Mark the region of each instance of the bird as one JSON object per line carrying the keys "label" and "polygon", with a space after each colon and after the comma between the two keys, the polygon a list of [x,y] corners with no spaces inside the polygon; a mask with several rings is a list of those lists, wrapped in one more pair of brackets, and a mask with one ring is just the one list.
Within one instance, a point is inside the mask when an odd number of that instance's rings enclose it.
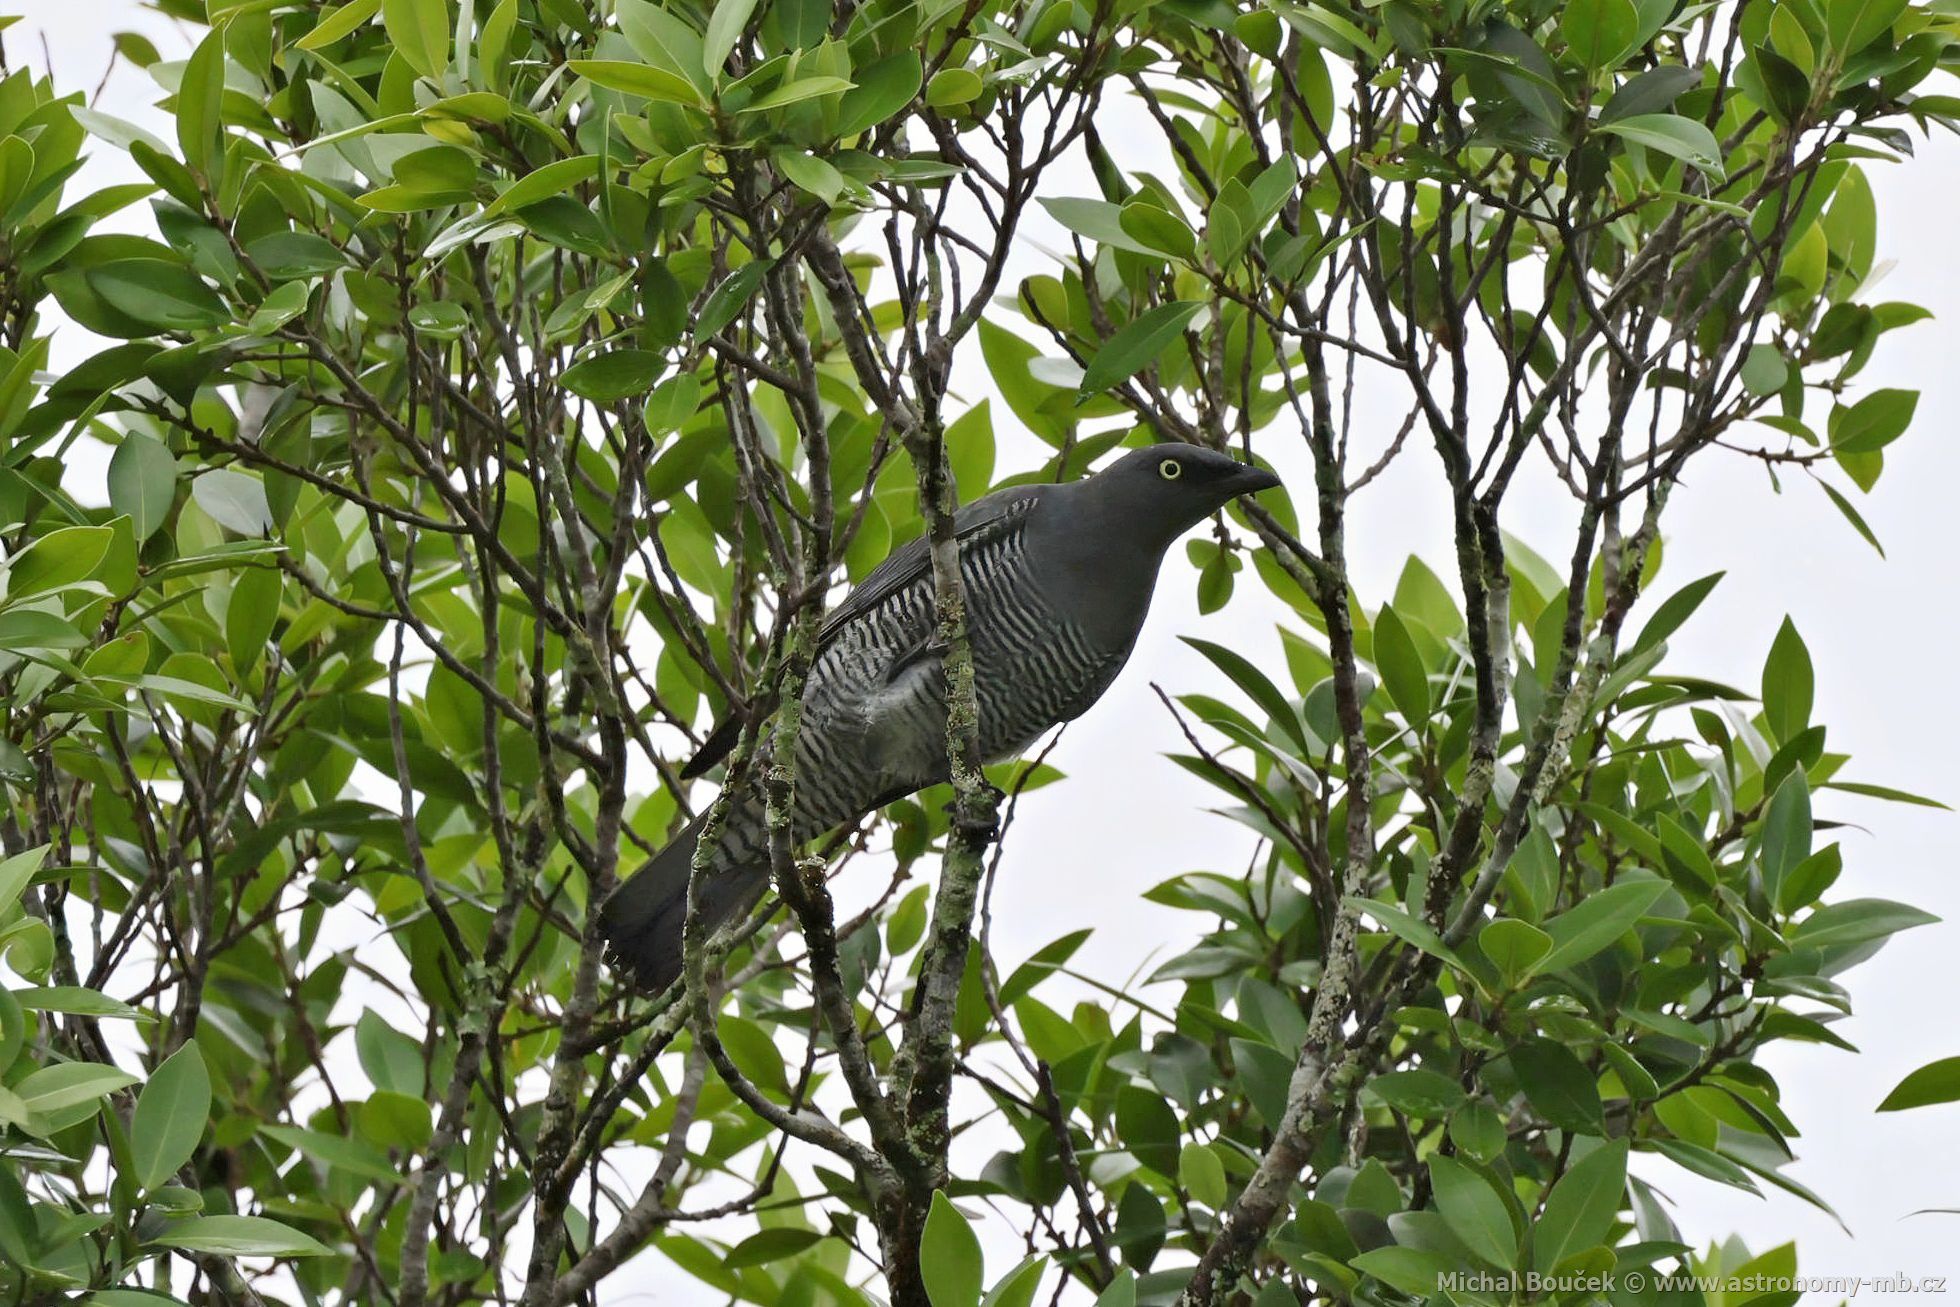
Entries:
{"label": "bird", "polygon": [[[1235,499],[1280,485],[1274,473],[1189,443],[1159,443],[1131,450],[1100,472],[1077,481],[1005,487],[962,506],[954,517],[975,686],[979,752],[988,764],[1017,757],[1050,729],[1083,714],[1103,695],[1127,661],[1145,620],[1163,559],[1174,541]],[[902,545],[869,573],[823,621],[802,696],[789,838],[798,845],[949,777],[946,690],[929,544],[921,537]],[[690,869],[706,816],[705,810],[604,900],[596,921],[609,961],[642,992],[661,993],[679,978]],[[720,839],[696,889],[704,932],[746,915],[769,887],[770,863],[764,796],[753,784],[730,800]],[[695,779],[726,758],[740,737],[742,718],[732,715],[715,728],[680,776]]]}

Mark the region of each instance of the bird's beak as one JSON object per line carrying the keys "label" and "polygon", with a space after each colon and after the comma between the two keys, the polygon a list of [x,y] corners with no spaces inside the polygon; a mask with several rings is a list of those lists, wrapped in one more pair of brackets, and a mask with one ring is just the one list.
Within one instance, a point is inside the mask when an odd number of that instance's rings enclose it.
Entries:
{"label": "bird's beak", "polygon": [[1268,470],[1253,465],[1242,465],[1239,470],[1226,480],[1226,487],[1234,496],[1251,494],[1282,485],[1280,478]]}

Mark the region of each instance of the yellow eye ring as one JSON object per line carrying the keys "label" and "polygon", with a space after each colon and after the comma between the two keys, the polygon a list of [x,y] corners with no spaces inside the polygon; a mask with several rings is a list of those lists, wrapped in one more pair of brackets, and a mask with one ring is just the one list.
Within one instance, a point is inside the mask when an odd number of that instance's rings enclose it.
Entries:
{"label": "yellow eye ring", "polygon": [[1168,458],[1161,461],[1159,467],[1160,475],[1167,480],[1174,480],[1180,477],[1183,469],[1178,460]]}

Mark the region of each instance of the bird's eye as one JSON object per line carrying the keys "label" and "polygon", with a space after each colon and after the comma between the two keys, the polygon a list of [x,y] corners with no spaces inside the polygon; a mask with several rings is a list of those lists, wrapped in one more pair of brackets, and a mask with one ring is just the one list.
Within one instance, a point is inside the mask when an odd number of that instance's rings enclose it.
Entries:
{"label": "bird's eye", "polygon": [[1181,476],[1183,469],[1179,460],[1167,458],[1160,462],[1160,475],[1167,480],[1175,480]]}

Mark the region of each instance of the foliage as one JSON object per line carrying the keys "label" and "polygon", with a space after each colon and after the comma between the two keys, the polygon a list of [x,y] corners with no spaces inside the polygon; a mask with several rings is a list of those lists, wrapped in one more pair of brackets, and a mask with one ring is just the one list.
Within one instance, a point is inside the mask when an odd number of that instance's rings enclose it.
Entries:
{"label": "foliage", "polygon": [[[1659,568],[1662,508],[1690,461],[1734,449],[1816,486],[1875,544],[1855,506],[1914,417],[1915,394],[1857,385],[1882,336],[1925,315],[1869,296],[1877,216],[1866,170],[1960,107],[1920,88],[1952,61],[1959,25],[1942,0],[1382,0],[810,4],[810,0],[357,0],[159,5],[204,32],[185,61],[118,40],[166,92],[167,134],[112,119],[23,70],[0,80],[0,696],[0,950],[17,979],[0,991],[0,1291],[14,1301],[578,1301],[649,1245],[679,1274],[743,1302],[1025,1305],[1067,1279],[1101,1304],[1422,1300],[1448,1269],[1788,1271],[1795,1251],[1691,1250],[1647,1179],[1660,1159],[1737,1188],[1783,1187],[1793,1128],[1757,1055],[1777,1040],[1836,1043],[1845,971],[1924,913],[1836,896],[1835,796],[1910,797],[1856,781],[1815,720],[1810,658],[1786,624],[1752,694],[1667,665],[1667,641],[1715,589],[1706,576],[1634,614]],[[922,530],[948,548],[947,507],[1009,481],[1078,476],[1117,444],[1161,437],[1231,448],[1302,473],[1188,547],[1207,612],[1252,576],[1291,607],[1284,671],[1205,643],[1214,683],[1176,698],[1189,767],[1261,841],[1250,872],[1175,875],[1148,897],[1194,914],[1188,947],[1133,987],[1073,972],[1082,928],[1013,966],[987,949],[988,791],[954,703],[955,786],[899,803],[820,853],[890,886],[868,913],[837,920],[823,878],[780,853],[789,911],[694,956],[690,993],[638,1000],[610,979],[585,920],[706,794],[675,771],[715,715],[746,722],[733,773],[799,679],[829,589]],[[1453,512],[1451,577],[1413,561],[1386,599],[1350,587],[1346,529],[1382,469],[1428,443]],[[1505,532],[1511,494],[1569,495],[1573,528],[1554,568]],[[148,183],[67,194],[88,138],[128,153]],[[984,1205],[1025,1236],[1026,1262],[987,1266],[967,1215]],[[1064,233],[1051,267],[1009,286],[1008,260],[1035,230]],[[1887,1106],[1952,1097],[1952,1068],[1938,1063]],[[955,569],[941,567],[949,669],[963,657]],[[113,446],[104,494],[74,471],[79,441]],[[1003,874],[1042,875],[1043,851],[1008,838]],[[992,777],[1015,794],[1056,774],[1027,763]],[[1408,417],[1378,430],[1356,411],[1385,396]],[[954,1137],[1002,1142],[991,1161],[955,1159]],[[957,397],[979,365],[1002,406]]]}

